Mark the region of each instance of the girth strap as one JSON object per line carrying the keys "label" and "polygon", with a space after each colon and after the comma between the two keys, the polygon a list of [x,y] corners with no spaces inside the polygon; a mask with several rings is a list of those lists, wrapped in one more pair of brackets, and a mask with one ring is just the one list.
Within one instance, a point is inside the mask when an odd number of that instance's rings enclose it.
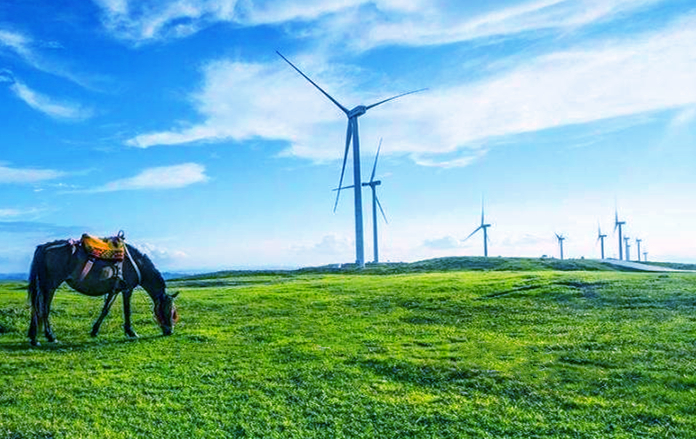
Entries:
{"label": "girth strap", "polygon": [[140,284],[142,280],[141,273],[136,263],[132,257],[128,249],[128,245],[125,245],[125,252],[126,256],[130,262],[136,273],[138,281],[138,284]]}

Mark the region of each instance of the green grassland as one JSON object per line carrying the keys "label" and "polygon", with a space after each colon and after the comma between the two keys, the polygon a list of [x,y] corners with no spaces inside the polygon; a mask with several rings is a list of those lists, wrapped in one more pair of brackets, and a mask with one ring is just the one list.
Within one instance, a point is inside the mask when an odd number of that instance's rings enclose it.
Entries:
{"label": "green grassland", "polygon": [[610,271],[505,270],[463,271],[433,267],[414,270],[370,267],[364,273],[319,271],[227,273],[169,281],[170,289],[182,291],[178,302],[181,318],[173,336],[163,338],[152,320],[150,299],[142,292],[135,293],[133,324],[142,337],[133,341],[123,337],[120,301],[115,304],[97,339],[88,335],[102,302],[62,288],[56,295],[52,321],[61,344],[30,348],[25,336],[29,315],[23,283],[0,283],[0,438],[222,438],[235,437],[274,438],[696,438],[696,274],[653,274]]}

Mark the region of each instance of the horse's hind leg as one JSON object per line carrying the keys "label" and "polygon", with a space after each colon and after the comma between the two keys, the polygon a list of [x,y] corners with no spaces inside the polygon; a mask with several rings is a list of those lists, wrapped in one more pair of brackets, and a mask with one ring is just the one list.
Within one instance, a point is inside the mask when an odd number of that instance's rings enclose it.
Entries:
{"label": "horse's hind leg", "polygon": [[55,336],[52,330],[49,317],[50,316],[51,304],[56,290],[50,290],[46,295],[44,302],[44,306],[45,308],[43,313],[44,333],[47,340],[52,343],[57,341]]}
{"label": "horse's hind leg", "polygon": [[100,315],[94,324],[91,333],[91,337],[96,337],[98,334],[101,325],[104,319],[108,313],[115,300],[118,293],[116,292],[112,292],[107,294],[105,301],[104,306]]}
{"label": "horse's hind leg", "polygon": [[126,336],[131,337],[137,338],[138,334],[132,329],[131,324],[131,302],[132,290],[127,290],[123,292],[124,318],[124,329]]}
{"label": "horse's hind leg", "polygon": [[30,326],[28,334],[29,339],[32,346],[38,346],[41,344],[37,340],[37,334],[39,329],[40,321],[38,311],[32,306],[31,318],[30,322]]}

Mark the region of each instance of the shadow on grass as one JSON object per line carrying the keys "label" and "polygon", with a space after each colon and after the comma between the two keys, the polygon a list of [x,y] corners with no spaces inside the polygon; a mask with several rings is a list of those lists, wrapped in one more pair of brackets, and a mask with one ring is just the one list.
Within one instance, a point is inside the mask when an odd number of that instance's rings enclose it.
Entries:
{"label": "shadow on grass", "polygon": [[[116,346],[146,342],[164,338],[162,335],[148,335],[135,338],[108,339],[106,338],[101,339],[97,338],[88,340],[85,342],[66,342],[58,341],[53,343],[47,342],[43,342],[38,346],[31,346],[28,340],[20,342],[14,341],[4,342],[0,337],[0,352],[21,352],[40,351],[61,352],[65,351],[74,352],[81,352],[99,349],[109,346]],[[173,335],[167,337],[176,337],[175,333]]]}

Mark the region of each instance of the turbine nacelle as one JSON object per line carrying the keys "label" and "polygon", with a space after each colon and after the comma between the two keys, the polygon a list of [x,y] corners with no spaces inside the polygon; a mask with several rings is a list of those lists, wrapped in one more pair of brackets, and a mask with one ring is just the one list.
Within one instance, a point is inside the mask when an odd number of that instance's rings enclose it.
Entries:
{"label": "turbine nacelle", "polygon": [[368,108],[364,105],[358,105],[347,113],[347,116],[350,118],[358,117],[366,113],[367,109]]}
{"label": "turbine nacelle", "polygon": [[367,187],[367,186],[371,186],[372,187],[381,185],[381,180],[374,180],[376,181],[364,182],[363,181],[362,186]]}

